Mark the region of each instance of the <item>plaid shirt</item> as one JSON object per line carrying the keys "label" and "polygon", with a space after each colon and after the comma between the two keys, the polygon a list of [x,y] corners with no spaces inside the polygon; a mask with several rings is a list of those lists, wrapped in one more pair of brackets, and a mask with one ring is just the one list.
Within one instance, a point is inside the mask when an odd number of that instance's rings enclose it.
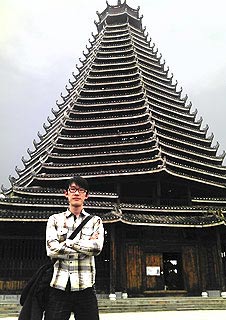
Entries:
{"label": "plaid shirt", "polygon": [[[65,290],[69,278],[70,279],[71,287],[71,291],[78,291],[92,286],[95,282],[95,272],[96,274],[94,256],[99,255],[103,247],[104,237],[104,230],[102,220],[97,216],[95,216],[86,223],[78,234],[73,240],[67,239],[71,234],[88,214],[83,210],[78,218],[75,220],[74,215],[68,210],[64,212],[50,216],[47,223],[46,234],[46,244],[47,254],[49,257],[58,259],[54,265],[54,272],[50,286],[58,289]],[[96,231],[98,234],[98,239],[90,240],[91,235]]]}

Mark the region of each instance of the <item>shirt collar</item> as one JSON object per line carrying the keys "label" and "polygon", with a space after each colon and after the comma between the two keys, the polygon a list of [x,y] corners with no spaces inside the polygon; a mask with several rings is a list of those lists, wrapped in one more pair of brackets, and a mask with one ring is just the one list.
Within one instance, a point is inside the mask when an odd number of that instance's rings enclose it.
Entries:
{"label": "shirt collar", "polygon": [[[67,208],[66,215],[67,218],[71,216],[74,216],[74,214],[68,209]],[[82,216],[80,217],[84,217],[88,215],[89,215],[83,208],[80,214]]]}

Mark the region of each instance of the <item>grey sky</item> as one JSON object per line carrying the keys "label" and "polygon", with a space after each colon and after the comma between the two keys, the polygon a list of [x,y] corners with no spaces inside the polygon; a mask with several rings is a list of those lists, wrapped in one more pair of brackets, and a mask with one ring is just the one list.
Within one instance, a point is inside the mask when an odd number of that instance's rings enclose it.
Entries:
{"label": "grey sky", "polygon": [[[0,139],[1,160],[0,164],[0,183],[6,187],[10,186],[8,179],[10,174],[16,177],[15,166],[23,168],[21,157],[29,158],[27,148],[33,149],[33,139],[39,140],[37,132],[44,132],[43,125],[49,115],[52,119],[51,107],[57,109],[55,100],[61,101],[60,93],[65,94],[65,87],[69,78],[73,79],[72,72],[76,72],[75,63],[79,64],[79,58],[84,58],[82,51],[85,50],[92,32],[96,33],[94,20],[98,20],[96,11],[103,12],[107,3],[103,0],[0,0],[0,126],[1,130]],[[192,110],[198,109],[197,119],[202,116],[203,120],[202,128],[209,124],[208,134],[214,133],[214,145],[218,140],[220,144],[219,154],[226,149],[226,131],[225,127],[226,103],[226,25],[225,14],[226,4],[225,0],[127,0],[128,5],[134,8],[140,7],[140,13],[144,15],[143,24],[162,56],[170,70],[174,75],[173,79],[178,81],[178,90],[183,87],[183,95],[188,94],[188,99],[193,105]],[[110,4],[115,5],[118,0],[109,0]]]}

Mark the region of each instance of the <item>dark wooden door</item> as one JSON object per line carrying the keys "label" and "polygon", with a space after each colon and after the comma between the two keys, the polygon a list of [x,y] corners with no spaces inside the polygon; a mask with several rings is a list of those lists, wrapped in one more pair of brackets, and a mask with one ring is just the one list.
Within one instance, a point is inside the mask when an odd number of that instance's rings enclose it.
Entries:
{"label": "dark wooden door", "polygon": [[127,288],[130,292],[138,292],[141,290],[142,282],[142,270],[141,253],[140,246],[138,245],[132,244],[127,246],[126,268]]}
{"label": "dark wooden door", "polygon": [[185,284],[185,288],[188,292],[195,293],[199,292],[199,271],[197,259],[197,251],[196,247],[190,246],[185,246],[183,250],[183,264],[184,274]]}
{"label": "dark wooden door", "polygon": [[164,284],[162,272],[163,268],[163,258],[161,253],[147,253],[145,259],[145,276],[144,274],[145,280],[145,290],[149,291],[152,290],[163,290],[164,288]]}

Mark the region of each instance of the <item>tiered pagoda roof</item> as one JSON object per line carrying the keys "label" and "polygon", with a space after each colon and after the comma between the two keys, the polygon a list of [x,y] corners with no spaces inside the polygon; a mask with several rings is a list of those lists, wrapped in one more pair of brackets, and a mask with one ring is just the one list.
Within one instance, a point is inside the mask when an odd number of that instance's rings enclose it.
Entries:
{"label": "tiered pagoda roof", "polygon": [[[107,3],[107,7],[102,13],[98,13],[97,34],[93,34],[87,52],[83,52],[84,58],[77,67],[78,71],[73,81],[69,80],[70,86],[66,86],[67,96],[62,96],[62,103],[57,102],[57,110],[52,109],[53,118],[48,117],[48,124],[44,124],[45,134],[38,133],[39,141],[34,140],[34,151],[28,150],[29,160],[22,159],[25,168],[16,170],[18,178],[10,177],[12,187],[8,190],[2,187],[5,197],[0,200],[0,219],[4,221],[15,219],[22,221],[45,221],[51,213],[62,211],[66,204],[61,191],[63,182],[74,175],[81,175],[90,181],[92,192],[86,206],[91,212],[100,214],[105,223],[120,221],[133,224],[176,226],[208,226],[224,223],[224,214],[226,210],[226,168],[223,164],[225,153],[217,155],[219,144],[212,146],[213,135],[207,136],[208,126],[202,127],[202,118],[197,119],[197,111],[191,111],[192,104],[187,102],[187,96],[182,97],[182,90],[177,91],[177,82],[173,82],[173,78],[154,44],[148,38],[138,9],[132,9],[124,2],[119,1],[115,7]],[[145,202],[134,203],[132,199],[128,202],[123,200],[113,186],[124,181],[129,183],[143,180],[155,182],[162,178],[173,182],[178,181],[195,190],[191,192],[190,202],[182,205]],[[109,187],[105,193],[99,187],[100,183]]]}

